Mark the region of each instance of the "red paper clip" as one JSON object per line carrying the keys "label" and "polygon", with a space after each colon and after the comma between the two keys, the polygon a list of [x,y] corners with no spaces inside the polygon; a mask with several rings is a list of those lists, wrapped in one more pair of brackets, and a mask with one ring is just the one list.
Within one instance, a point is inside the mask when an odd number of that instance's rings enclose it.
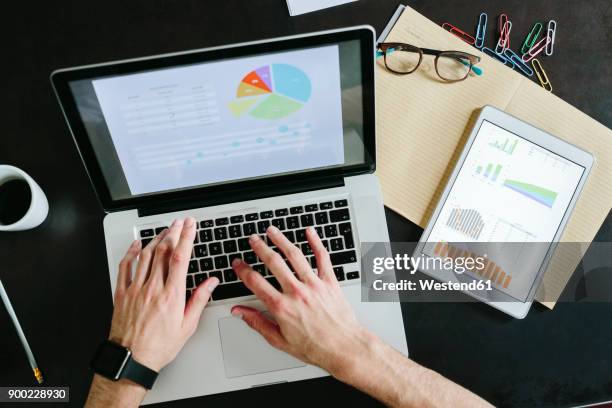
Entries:
{"label": "red paper clip", "polygon": [[442,24],[442,28],[450,32],[461,39],[467,43],[471,45],[474,45],[476,40],[473,36],[467,33],[451,24],[446,22]]}
{"label": "red paper clip", "polygon": [[[505,27],[506,27],[509,20],[508,16],[504,13],[499,14],[498,23],[498,28],[500,33],[500,37],[503,38],[501,42],[504,48],[510,48],[510,43],[509,32],[505,33]],[[510,25],[511,27],[511,22]]]}

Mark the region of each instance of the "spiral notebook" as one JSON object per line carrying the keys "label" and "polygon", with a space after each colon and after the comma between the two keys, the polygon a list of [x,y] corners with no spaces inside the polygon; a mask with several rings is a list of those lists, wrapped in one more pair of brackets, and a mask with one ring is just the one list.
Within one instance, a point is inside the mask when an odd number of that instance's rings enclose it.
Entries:
{"label": "spiral notebook", "polygon": [[[385,205],[422,227],[425,227],[459,155],[477,112],[483,105],[491,105],[582,148],[595,155],[596,163],[562,237],[563,242],[591,242],[609,211],[612,200],[612,131],[556,96],[544,90],[527,78],[505,66],[449,33],[411,8],[407,7],[385,40],[403,42],[426,48],[445,50],[461,50],[483,57],[479,64],[485,75],[472,77],[460,83],[440,83],[433,67],[433,61],[425,59],[419,70],[408,76],[397,76],[386,71],[379,60],[377,66],[377,173],[381,180]],[[566,251],[557,251],[545,275],[537,299],[552,309],[581,258]]]}

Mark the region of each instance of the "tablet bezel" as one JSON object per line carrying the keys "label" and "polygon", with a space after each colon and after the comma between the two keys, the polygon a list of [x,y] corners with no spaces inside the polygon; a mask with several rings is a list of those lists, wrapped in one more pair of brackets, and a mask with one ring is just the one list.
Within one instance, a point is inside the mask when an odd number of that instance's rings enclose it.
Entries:
{"label": "tablet bezel", "polygon": [[[582,191],[595,160],[593,155],[577,147],[500,110],[491,106],[484,106],[481,111],[466,142],[461,154],[446,184],[445,188],[416,248],[414,256],[428,256],[422,252],[444,205],[469,153],[482,124],[485,120],[581,166],[584,170],[557,230],[538,273],[537,278],[538,282],[534,284],[536,290],[547,267],[556,245],[563,233],[577,201]],[[503,301],[492,301],[469,291],[463,292],[494,307],[516,318],[524,318],[530,309],[532,301],[522,302],[494,288],[496,295]],[[456,280],[454,273],[449,271],[437,271],[433,272],[421,271],[429,276],[441,280]]]}

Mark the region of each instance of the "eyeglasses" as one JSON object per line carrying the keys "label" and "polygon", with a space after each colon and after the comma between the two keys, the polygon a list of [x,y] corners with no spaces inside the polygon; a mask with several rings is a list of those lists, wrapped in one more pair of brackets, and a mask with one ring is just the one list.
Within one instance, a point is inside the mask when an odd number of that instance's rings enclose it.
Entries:
{"label": "eyeglasses", "polygon": [[420,65],[424,55],[435,55],[434,65],[436,72],[441,79],[448,82],[457,82],[466,79],[471,70],[480,75],[483,71],[473,66],[480,61],[480,57],[460,51],[443,51],[421,48],[411,45],[403,43],[378,43],[379,52],[376,54],[383,57],[385,66],[388,70],[396,74],[403,75],[409,74],[415,71]]}

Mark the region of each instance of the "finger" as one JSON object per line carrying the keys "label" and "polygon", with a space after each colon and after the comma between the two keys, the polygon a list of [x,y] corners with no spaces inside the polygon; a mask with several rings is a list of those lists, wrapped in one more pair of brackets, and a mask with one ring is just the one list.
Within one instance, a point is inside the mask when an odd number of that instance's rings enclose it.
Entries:
{"label": "finger", "polygon": [[319,236],[314,228],[309,227],[306,232],[306,237],[316,259],[319,278],[325,281],[332,282],[338,282],[333,272],[333,268],[328,251],[325,248]]}
{"label": "finger", "polygon": [[264,263],[277,279],[281,286],[284,292],[290,292],[297,285],[301,284],[292,273],[288,266],[279,254],[267,246],[265,242],[258,236],[254,234],[249,237],[249,244],[260,260]]}
{"label": "finger", "polygon": [[236,317],[241,318],[253,329],[262,335],[271,346],[282,350],[286,350],[286,341],[281,333],[278,325],[267,317],[260,311],[256,309],[244,306],[234,306],[231,311],[232,315]]}
{"label": "finger", "polygon": [[161,242],[168,232],[168,230],[166,229],[156,236],[144,249],[140,252],[139,259],[134,278],[131,286],[138,288],[142,286],[146,280],[150,270],[151,266],[151,262],[156,249],[157,245]]}
{"label": "finger", "polygon": [[316,278],[309,263],[306,259],[301,250],[292,243],[287,238],[278,228],[272,226],[267,229],[267,234],[275,245],[280,249],[287,258],[293,267],[302,282],[311,282]]}
{"label": "finger", "polygon": [[192,217],[187,217],[184,222],[183,227],[177,244],[171,256],[166,283],[166,287],[170,290],[185,294],[186,280],[187,272],[193,248],[196,231],[196,220]]}
{"label": "finger", "polygon": [[196,329],[203,311],[210,299],[212,293],[219,283],[219,281],[216,277],[212,277],[201,283],[195,290],[185,308],[184,326],[188,328],[192,334]]}
{"label": "finger", "polygon": [[132,266],[134,261],[137,257],[140,251],[141,247],[141,240],[134,240],[128,249],[124,257],[120,262],[119,266],[119,270],[117,278],[117,284],[115,293],[116,295],[124,292],[130,284],[132,280]]}
{"label": "finger", "polygon": [[167,275],[171,256],[177,244],[183,228],[184,221],[181,219],[176,219],[171,225],[166,235],[156,248],[148,280],[146,284],[150,286],[150,288],[156,291],[163,289],[165,278]]}
{"label": "finger", "polygon": [[275,288],[259,273],[255,271],[247,264],[242,259],[237,258],[233,260],[232,265],[233,269],[241,280],[253,293],[258,298],[269,308],[270,308],[273,303],[283,295]]}

